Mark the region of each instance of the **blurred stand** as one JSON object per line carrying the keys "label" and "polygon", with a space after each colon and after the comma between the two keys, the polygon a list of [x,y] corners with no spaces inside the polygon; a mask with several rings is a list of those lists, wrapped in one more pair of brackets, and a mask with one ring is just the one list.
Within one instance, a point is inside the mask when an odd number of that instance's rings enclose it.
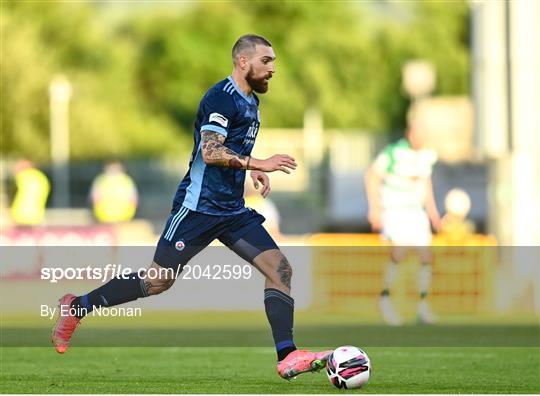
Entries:
{"label": "blurred stand", "polygon": [[505,2],[472,1],[473,53],[473,91],[476,114],[476,141],[478,150],[490,163],[489,183],[490,199],[489,228],[498,238],[502,245],[529,246],[540,244],[540,160],[540,113],[537,108],[540,101],[540,19],[540,3],[533,0],[517,0]]}
{"label": "blurred stand", "polygon": [[[473,59],[473,92],[476,114],[476,140],[479,151],[489,162],[489,229],[496,235],[503,246],[538,246],[540,242],[540,115],[538,108],[540,96],[540,2],[532,0],[517,0],[504,2],[490,1],[471,1],[472,13]],[[500,309],[509,309],[519,303],[527,293],[532,293],[535,302],[536,312],[540,312],[540,256],[538,248],[524,249],[507,249],[503,251],[500,286],[508,289],[505,297],[499,300]]]}

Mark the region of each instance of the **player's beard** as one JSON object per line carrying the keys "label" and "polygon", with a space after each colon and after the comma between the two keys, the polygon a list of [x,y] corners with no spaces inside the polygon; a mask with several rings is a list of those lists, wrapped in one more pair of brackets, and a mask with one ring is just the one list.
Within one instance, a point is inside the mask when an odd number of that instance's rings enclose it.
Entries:
{"label": "player's beard", "polygon": [[252,90],[258,93],[266,93],[268,90],[268,83],[267,79],[271,78],[271,76],[265,76],[261,78],[255,78],[255,74],[253,68],[253,66],[250,66],[250,68],[246,76],[246,80],[250,86]]}

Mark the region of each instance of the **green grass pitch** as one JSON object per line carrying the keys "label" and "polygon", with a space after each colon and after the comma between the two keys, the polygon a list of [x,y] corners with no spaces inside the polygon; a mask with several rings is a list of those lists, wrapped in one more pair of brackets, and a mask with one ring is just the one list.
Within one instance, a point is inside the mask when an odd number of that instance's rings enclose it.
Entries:
{"label": "green grass pitch", "polygon": [[305,393],[540,393],[540,348],[486,347],[372,347],[366,349],[372,360],[373,370],[370,383],[361,390],[339,390],[330,385],[324,372],[315,374],[307,373],[288,383],[276,375],[273,349],[261,347],[244,348],[196,347],[73,347],[64,355],[57,355],[51,347],[7,347],[2,349],[0,393]]}
{"label": "green grass pitch", "polygon": [[315,374],[307,373],[290,382],[278,378],[270,331],[263,312],[237,312],[175,313],[155,312],[138,319],[120,318],[88,318],[73,336],[72,345],[65,355],[58,355],[50,343],[50,321],[36,319],[34,315],[0,315],[0,393],[247,393],[261,394],[272,393],[328,394],[343,393],[527,393],[540,394],[540,328],[537,321],[510,325],[501,320],[489,322],[442,324],[434,326],[407,325],[399,328],[367,323],[353,315],[335,316],[302,312],[296,314],[295,338],[299,347],[310,346],[316,351],[351,344],[363,348],[371,358],[373,371],[369,384],[361,390],[338,390],[330,384],[324,372]]}

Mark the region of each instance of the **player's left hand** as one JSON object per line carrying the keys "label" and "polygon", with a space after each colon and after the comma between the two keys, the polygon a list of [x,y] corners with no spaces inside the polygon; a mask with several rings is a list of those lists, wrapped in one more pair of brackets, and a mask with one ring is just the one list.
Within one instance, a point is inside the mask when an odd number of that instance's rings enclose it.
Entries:
{"label": "player's left hand", "polygon": [[252,178],[255,189],[259,189],[259,182],[262,184],[262,188],[260,192],[263,197],[266,198],[270,192],[271,191],[269,178],[267,174],[261,171],[257,171],[253,170],[252,172],[251,170],[250,177]]}

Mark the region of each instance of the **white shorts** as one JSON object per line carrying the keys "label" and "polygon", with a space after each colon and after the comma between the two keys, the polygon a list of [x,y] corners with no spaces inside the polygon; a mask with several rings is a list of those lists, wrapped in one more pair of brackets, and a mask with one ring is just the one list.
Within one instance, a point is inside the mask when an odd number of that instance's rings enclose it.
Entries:
{"label": "white shorts", "polygon": [[385,209],[382,215],[383,237],[394,245],[401,246],[429,246],[432,240],[432,236],[430,224],[427,214],[422,210],[416,209]]}

